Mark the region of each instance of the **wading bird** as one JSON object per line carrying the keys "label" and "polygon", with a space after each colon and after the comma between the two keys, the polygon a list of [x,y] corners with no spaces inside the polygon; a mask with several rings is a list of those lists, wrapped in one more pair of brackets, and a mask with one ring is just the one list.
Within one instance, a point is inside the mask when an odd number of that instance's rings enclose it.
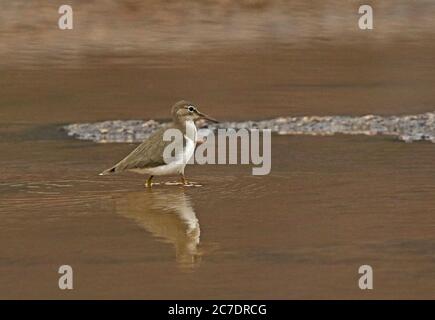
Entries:
{"label": "wading bird", "polygon": [[[216,120],[202,113],[191,103],[187,101],[180,101],[172,106],[172,122],[156,131],[141,144],[122,160],[112,167],[99,174],[104,175],[128,171],[150,175],[146,182],[146,187],[152,187],[152,177],[162,175],[173,175],[177,174],[181,175],[181,181],[183,185],[188,184],[184,174],[184,169],[188,160],[193,156],[197,140],[197,129],[195,124],[195,120],[203,119],[218,123]],[[175,153],[173,160],[168,162],[164,157],[164,150],[172,141],[164,141],[163,136],[167,129],[178,129],[182,133],[183,137],[179,142],[182,146],[174,147]]]}

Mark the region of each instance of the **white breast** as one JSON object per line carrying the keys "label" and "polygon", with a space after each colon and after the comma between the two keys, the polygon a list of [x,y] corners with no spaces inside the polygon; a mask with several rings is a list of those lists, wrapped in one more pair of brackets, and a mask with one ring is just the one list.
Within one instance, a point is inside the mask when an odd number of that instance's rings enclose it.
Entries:
{"label": "white breast", "polygon": [[186,164],[194,154],[197,138],[197,130],[195,125],[193,121],[187,121],[186,124],[186,133],[184,136],[186,139],[186,145],[183,151],[184,151],[184,163]]}
{"label": "white breast", "polygon": [[193,121],[186,121],[186,134],[183,136],[186,140],[186,144],[181,153],[175,154],[174,161],[165,165],[154,168],[140,169],[134,171],[144,174],[159,175],[172,175],[177,174],[184,173],[184,169],[187,163],[193,155],[195,150],[197,137],[197,130],[195,125]]}

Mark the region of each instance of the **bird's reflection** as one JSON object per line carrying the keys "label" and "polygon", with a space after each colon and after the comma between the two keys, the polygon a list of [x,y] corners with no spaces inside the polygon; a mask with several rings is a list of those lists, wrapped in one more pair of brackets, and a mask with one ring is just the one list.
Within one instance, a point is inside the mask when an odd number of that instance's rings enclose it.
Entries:
{"label": "bird's reflection", "polygon": [[200,229],[199,222],[192,206],[190,198],[186,195],[182,189],[167,189],[163,190],[147,190],[144,192],[129,193],[127,196],[117,199],[116,204],[117,211],[124,216],[134,220],[142,227],[153,234],[157,238],[165,242],[174,244],[175,249],[176,259],[181,267],[194,267],[198,265],[200,261],[200,252],[198,247],[200,242]]}

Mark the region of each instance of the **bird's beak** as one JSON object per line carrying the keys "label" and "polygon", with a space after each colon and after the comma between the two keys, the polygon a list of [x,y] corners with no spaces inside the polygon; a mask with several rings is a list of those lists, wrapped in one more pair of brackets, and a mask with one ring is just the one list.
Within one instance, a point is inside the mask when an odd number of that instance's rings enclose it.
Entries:
{"label": "bird's beak", "polygon": [[219,123],[219,121],[213,118],[212,118],[205,114],[198,111],[197,112],[198,116],[201,118],[215,123]]}

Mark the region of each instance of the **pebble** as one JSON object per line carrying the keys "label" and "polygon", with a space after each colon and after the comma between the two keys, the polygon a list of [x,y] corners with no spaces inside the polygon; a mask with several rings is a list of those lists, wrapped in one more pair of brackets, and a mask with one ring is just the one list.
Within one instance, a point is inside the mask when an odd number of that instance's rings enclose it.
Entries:
{"label": "pebble", "polygon": [[[336,134],[383,135],[395,136],[399,140],[409,143],[416,141],[427,141],[435,143],[435,111],[416,115],[390,116],[366,115],[361,117],[341,116],[327,116],[281,117],[269,120],[236,122],[222,122],[218,124],[208,125],[202,122],[203,130],[215,130],[219,128],[250,129],[269,129],[280,135],[319,135],[328,136]],[[166,124],[151,120],[146,121],[138,120],[113,120],[94,123],[80,123],[67,125],[63,127],[69,136],[82,140],[89,140],[100,143],[125,142],[141,142],[156,130]]]}

